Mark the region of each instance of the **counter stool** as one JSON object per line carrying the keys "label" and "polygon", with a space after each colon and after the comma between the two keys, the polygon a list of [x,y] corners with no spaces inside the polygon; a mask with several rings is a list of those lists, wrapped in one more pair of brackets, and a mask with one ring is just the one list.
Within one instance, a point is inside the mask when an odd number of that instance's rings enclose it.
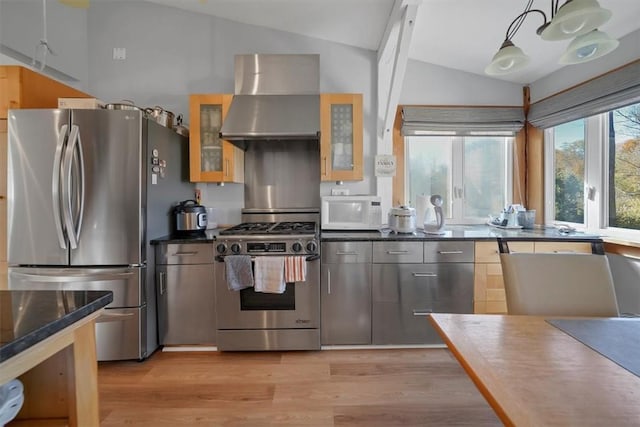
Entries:
{"label": "counter stool", "polygon": [[510,253],[507,242],[502,239],[498,240],[506,297],[508,314],[555,316],[576,316],[617,317],[619,314],[612,276],[607,258],[604,254],[548,253]]}

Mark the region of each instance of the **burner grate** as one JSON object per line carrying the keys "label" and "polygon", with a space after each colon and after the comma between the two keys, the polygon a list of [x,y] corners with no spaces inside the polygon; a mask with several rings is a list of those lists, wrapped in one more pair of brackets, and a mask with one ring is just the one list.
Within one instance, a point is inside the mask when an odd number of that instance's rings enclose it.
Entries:
{"label": "burner grate", "polygon": [[263,223],[259,222],[243,223],[222,231],[219,233],[222,235],[238,235],[247,234],[251,235],[262,234],[279,234],[283,235],[288,234],[315,234],[317,230],[316,222],[271,222]]}

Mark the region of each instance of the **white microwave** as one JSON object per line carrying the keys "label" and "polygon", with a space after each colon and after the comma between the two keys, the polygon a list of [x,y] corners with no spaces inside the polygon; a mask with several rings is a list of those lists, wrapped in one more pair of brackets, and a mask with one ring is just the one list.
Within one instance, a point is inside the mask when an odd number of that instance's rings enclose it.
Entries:
{"label": "white microwave", "polygon": [[356,195],[350,196],[322,196],[321,212],[321,228],[324,230],[377,230],[381,228],[382,221],[381,204],[381,199],[379,196],[365,195]]}

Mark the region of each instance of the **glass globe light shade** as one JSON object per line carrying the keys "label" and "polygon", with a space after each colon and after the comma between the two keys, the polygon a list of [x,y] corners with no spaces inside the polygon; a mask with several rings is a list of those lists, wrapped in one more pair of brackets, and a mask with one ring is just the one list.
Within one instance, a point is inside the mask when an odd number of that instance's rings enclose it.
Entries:
{"label": "glass globe light shade", "polygon": [[576,37],[569,45],[564,53],[559,60],[559,64],[573,64],[587,62],[605,55],[616,49],[619,45],[619,41],[611,38],[604,32],[598,30],[594,30],[586,34]]}
{"label": "glass globe light shade", "polygon": [[515,46],[512,42],[507,40],[503,44],[497,53],[493,56],[492,61],[485,69],[485,73],[489,75],[501,75],[511,73],[523,69],[529,62],[529,57],[519,48]]}
{"label": "glass globe light shade", "polygon": [[540,33],[541,38],[549,41],[562,40],[586,34],[604,24],[611,16],[611,11],[601,8],[596,0],[569,0],[561,7],[553,18]]}

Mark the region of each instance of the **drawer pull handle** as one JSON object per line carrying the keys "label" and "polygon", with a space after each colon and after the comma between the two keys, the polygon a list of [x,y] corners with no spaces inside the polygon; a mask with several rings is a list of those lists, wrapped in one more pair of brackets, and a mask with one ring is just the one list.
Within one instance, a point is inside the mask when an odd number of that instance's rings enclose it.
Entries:
{"label": "drawer pull handle", "polygon": [[414,309],[413,311],[413,315],[416,316],[426,316],[430,315],[433,311],[434,310],[428,309],[421,310],[417,309]]}
{"label": "drawer pull handle", "polygon": [[336,255],[357,255],[357,252],[353,251],[338,251],[337,250]]}
{"label": "drawer pull handle", "polygon": [[191,251],[187,252],[177,252],[172,255],[174,256],[190,256],[197,255],[198,252],[196,251]]}
{"label": "drawer pull handle", "polygon": [[577,252],[573,250],[555,250],[554,253],[561,254],[563,253],[568,254],[573,254]]}
{"label": "drawer pull handle", "polygon": [[401,251],[388,251],[385,253],[392,255],[398,255],[410,253],[409,252],[408,250],[403,250]]}
{"label": "drawer pull handle", "polygon": [[464,252],[460,250],[456,250],[454,251],[438,251],[439,254],[461,254]]}
{"label": "drawer pull handle", "polygon": [[411,274],[415,277],[438,277],[436,273],[420,273],[414,272]]}

